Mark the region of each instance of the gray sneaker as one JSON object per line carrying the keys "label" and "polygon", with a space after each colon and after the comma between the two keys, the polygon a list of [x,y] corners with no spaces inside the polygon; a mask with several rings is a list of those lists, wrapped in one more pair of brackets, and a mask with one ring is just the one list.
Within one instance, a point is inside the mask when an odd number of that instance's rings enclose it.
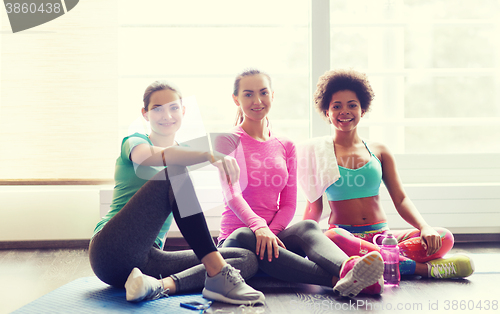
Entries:
{"label": "gray sneaker", "polygon": [[230,265],[226,264],[222,269],[220,273],[212,277],[206,275],[205,286],[202,293],[205,298],[232,304],[240,304],[251,305],[259,303],[264,305],[265,297],[263,293],[254,289],[246,284],[244,280],[239,273],[241,272]]}

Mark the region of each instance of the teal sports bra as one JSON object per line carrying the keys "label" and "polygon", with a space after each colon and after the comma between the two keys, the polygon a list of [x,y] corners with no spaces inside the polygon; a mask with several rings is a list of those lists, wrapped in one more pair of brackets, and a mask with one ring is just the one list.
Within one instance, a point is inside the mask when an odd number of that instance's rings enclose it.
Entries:
{"label": "teal sports bra", "polygon": [[340,178],[326,189],[325,193],[329,201],[337,201],[369,197],[375,196],[379,194],[379,190],[382,178],[382,168],[380,160],[370,151],[366,143],[363,141],[364,144],[371,156],[369,161],[361,167],[356,169],[351,169],[343,167],[339,165]]}

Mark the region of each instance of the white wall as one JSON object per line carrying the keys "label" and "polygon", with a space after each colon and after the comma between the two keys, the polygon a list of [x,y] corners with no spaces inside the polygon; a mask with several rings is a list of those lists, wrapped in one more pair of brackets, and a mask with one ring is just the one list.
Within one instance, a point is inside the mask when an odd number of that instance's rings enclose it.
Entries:
{"label": "white wall", "polygon": [[[446,227],[455,233],[500,233],[500,184],[483,184],[469,185],[447,184],[414,184],[405,186],[406,191],[428,223],[434,226]],[[219,229],[221,214],[223,210],[222,206],[217,206],[221,191],[214,189],[206,189],[196,191],[202,204],[210,230],[216,235]],[[390,226],[394,229],[412,228],[398,214],[385,187],[381,186],[381,203],[386,212]],[[106,213],[111,202],[112,190],[101,190],[101,216]],[[293,223],[302,219],[303,212],[306,204],[305,197],[299,192],[297,211]],[[169,236],[181,236],[176,226],[172,225]],[[320,224],[324,229],[328,228],[327,219],[323,219]],[[329,214],[329,208],[325,200],[325,213]]]}
{"label": "white wall", "polygon": [[113,189],[109,186],[0,186],[0,241],[50,240],[89,239],[96,224],[100,219],[99,212],[99,189]]}
{"label": "white wall", "polygon": [[[96,224],[107,210],[111,201],[112,186],[0,186],[0,241],[58,240],[89,239]],[[500,182],[491,182],[471,184],[459,183],[434,183],[405,184],[405,189],[424,217],[431,225],[449,228],[453,233],[500,233]],[[193,175],[198,195],[204,209],[216,207],[205,212],[210,229],[215,236],[218,232],[222,207],[220,191],[213,188],[214,178],[200,172],[195,172],[200,175]],[[447,169],[443,163],[438,170],[432,168],[429,173],[441,172],[441,179],[466,175],[469,179],[474,174],[479,177],[497,178],[498,169],[482,170],[461,170]],[[388,219],[392,228],[397,229],[410,227],[397,214],[385,189],[382,185],[381,192],[382,204],[388,215]],[[403,160],[400,164],[403,181],[423,181],[426,176],[426,169],[418,171],[410,169],[416,165]],[[300,220],[305,206],[305,199],[299,189],[298,206],[294,221]],[[174,224],[168,236],[181,236]],[[321,227],[327,228],[325,219]],[[450,174],[446,178],[445,173]]]}

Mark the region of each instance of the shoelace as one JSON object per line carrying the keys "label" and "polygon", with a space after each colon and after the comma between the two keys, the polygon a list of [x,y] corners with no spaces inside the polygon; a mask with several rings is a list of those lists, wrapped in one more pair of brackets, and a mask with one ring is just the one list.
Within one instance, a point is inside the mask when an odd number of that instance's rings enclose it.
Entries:
{"label": "shoelace", "polygon": [[162,287],[159,287],[152,291],[152,292],[148,298],[146,299],[149,300],[154,300],[158,299],[162,297],[168,297],[168,295],[169,289],[163,290]]}
{"label": "shoelace", "polygon": [[224,274],[229,281],[235,285],[240,282],[244,280],[243,279],[240,274],[240,270],[236,269],[232,267],[229,267],[225,269],[228,271]]}
{"label": "shoelace", "polygon": [[453,263],[449,262],[449,263],[442,264],[438,264],[433,266],[433,275],[438,278],[443,278],[457,273],[456,270],[455,266]]}
{"label": "shoelace", "polygon": [[144,299],[150,300],[154,300],[158,299],[162,297],[168,297],[169,288],[165,289],[164,286],[161,276],[160,277],[161,286],[158,286],[152,290],[152,292]]}

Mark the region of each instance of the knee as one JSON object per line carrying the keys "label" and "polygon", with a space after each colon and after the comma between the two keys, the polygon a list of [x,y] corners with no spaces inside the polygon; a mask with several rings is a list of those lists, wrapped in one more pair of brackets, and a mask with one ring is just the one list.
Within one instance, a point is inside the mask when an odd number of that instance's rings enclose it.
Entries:
{"label": "knee", "polygon": [[435,228],[435,229],[439,234],[441,238],[442,242],[442,248],[445,250],[449,250],[453,247],[454,243],[454,237],[452,233],[448,229],[438,227],[440,228]]}
{"label": "knee", "polygon": [[223,244],[224,247],[236,247],[245,248],[250,250],[254,250],[256,245],[256,238],[254,232],[250,229],[246,227],[243,227],[236,230],[227,238],[225,240]]}
{"label": "knee", "polygon": [[324,233],[330,240],[334,241],[335,237],[336,239],[337,233],[333,230],[335,229],[330,229],[328,230]]}
{"label": "knee", "polygon": [[308,219],[307,220],[303,220],[297,223],[297,225],[299,228],[299,230],[305,233],[308,232],[322,232],[321,229],[316,221]]}
{"label": "knee", "polygon": [[331,240],[335,242],[336,242],[337,239],[342,238],[348,238],[352,235],[346,230],[341,228],[334,228],[327,230],[324,234]]}
{"label": "knee", "polygon": [[249,228],[247,227],[243,227],[234,231],[228,238],[234,238],[238,240],[244,240],[251,239],[255,239],[255,235],[253,231]]}
{"label": "knee", "polygon": [[438,227],[440,228],[436,228],[437,232],[441,235],[440,236],[443,240],[446,239],[446,240],[454,242],[454,237],[451,231],[447,230],[449,229]]}

